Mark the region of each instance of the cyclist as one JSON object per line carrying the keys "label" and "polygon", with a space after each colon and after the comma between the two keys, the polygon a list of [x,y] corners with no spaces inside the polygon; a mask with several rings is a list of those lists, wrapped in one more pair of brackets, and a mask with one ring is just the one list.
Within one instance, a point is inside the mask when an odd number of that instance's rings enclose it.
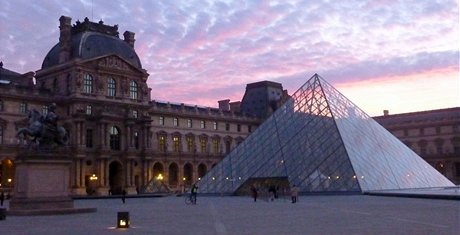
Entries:
{"label": "cyclist", "polygon": [[191,204],[196,204],[197,196],[198,186],[197,188],[196,184],[193,184],[191,188],[190,201],[193,203]]}

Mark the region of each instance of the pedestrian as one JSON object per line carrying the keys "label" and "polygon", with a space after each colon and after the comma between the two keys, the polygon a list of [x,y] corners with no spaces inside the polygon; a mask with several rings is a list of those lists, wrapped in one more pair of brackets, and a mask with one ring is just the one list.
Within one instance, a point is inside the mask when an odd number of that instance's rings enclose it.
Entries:
{"label": "pedestrian", "polygon": [[123,189],[122,194],[122,198],[121,198],[124,205],[125,201],[127,192],[126,193],[125,189]]}
{"label": "pedestrian", "polygon": [[276,192],[276,190],[275,186],[270,186],[268,191],[270,196],[270,201],[274,201],[275,196]]}
{"label": "pedestrian", "polygon": [[193,184],[191,190],[191,200],[192,204],[196,204],[197,200],[197,194],[198,186],[197,188],[196,184]]}
{"label": "pedestrian", "polygon": [[0,206],[4,206],[3,205],[5,199],[5,195],[4,192],[1,192],[0,197]]}
{"label": "pedestrian", "polygon": [[251,189],[252,196],[254,200],[255,203],[257,200],[258,195],[257,188],[253,185],[252,184],[250,189]]}
{"label": "pedestrian", "polygon": [[298,194],[298,189],[294,183],[293,186],[291,188],[291,197],[292,203],[296,203],[297,202]]}

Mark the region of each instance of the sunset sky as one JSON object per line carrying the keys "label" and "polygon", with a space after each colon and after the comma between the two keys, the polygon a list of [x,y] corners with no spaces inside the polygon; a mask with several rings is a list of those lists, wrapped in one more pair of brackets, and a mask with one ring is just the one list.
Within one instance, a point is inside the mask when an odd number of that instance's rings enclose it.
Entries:
{"label": "sunset sky", "polygon": [[127,30],[135,33],[135,48],[141,60],[142,65],[150,75],[148,83],[152,90],[151,99],[173,102],[216,107],[218,100],[227,99],[234,101],[241,100],[247,83],[265,80],[280,82],[291,94],[316,72],[371,116],[380,115],[385,108],[392,114],[460,106],[459,49],[459,8],[457,0],[402,0],[350,1],[346,0],[264,1],[236,0],[221,1],[125,0],[2,0],[0,11],[0,56],[5,68],[22,73],[39,70],[45,55],[59,40],[59,16],[64,15],[71,17],[73,23],[86,17],[93,21],[103,20],[108,25],[118,24],[120,34]]}

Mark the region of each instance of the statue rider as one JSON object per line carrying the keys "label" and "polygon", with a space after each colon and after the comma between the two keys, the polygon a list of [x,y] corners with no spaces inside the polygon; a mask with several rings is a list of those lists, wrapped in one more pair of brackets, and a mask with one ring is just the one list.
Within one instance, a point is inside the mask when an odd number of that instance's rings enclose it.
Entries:
{"label": "statue rider", "polygon": [[56,135],[57,132],[58,134],[58,129],[57,125],[58,117],[56,113],[55,112],[56,108],[56,104],[54,103],[52,103],[49,108],[47,113],[43,118],[43,124],[46,131],[46,132],[51,134],[52,135]]}

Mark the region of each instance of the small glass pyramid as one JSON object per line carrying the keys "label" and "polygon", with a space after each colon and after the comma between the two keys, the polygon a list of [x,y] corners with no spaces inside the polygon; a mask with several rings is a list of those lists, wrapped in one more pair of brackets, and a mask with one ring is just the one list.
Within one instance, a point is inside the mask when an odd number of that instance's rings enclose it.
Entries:
{"label": "small glass pyramid", "polygon": [[197,183],[201,193],[233,194],[247,182],[255,179],[272,178],[286,178],[291,185],[295,184],[301,192],[364,192],[378,190],[455,186],[451,182],[344,96],[316,73],[282,106]]}

